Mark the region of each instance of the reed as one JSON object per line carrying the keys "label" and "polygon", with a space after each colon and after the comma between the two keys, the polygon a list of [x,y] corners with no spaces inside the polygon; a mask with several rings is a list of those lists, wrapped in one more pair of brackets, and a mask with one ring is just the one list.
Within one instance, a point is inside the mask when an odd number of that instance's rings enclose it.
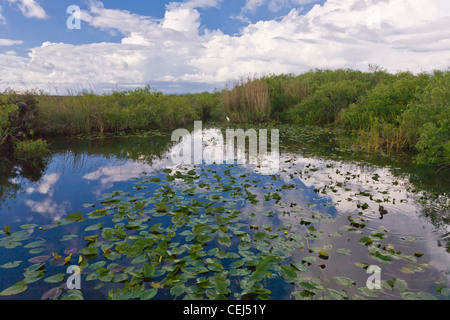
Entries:
{"label": "reed", "polygon": [[264,78],[259,79],[247,77],[248,78],[241,78],[230,91],[229,89],[223,91],[222,98],[222,105],[225,112],[230,115],[230,118],[235,121],[265,121],[269,119],[270,115],[270,104],[268,86]]}
{"label": "reed", "polygon": [[91,93],[83,93],[81,94],[73,94],[62,96],[52,96],[44,94],[39,95],[38,98],[40,107],[39,126],[44,134],[69,135],[81,133],[103,132],[105,127],[105,121],[104,116],[106,107],[101,96]]}
{"label": "reed", "polygon": [[121,91],[100,95],[90,92],[71,93],[63,96],[53,96],[41,93],[37,98],[40,106],[39,115],[39,128],[42,133],[52,135],[74,135],[82,133],[98,133],[124,131],[129,131],[174,128],[191,123],[195,120],[205,120],[213,115],[220,114],[217,110],[220,106],[220,93],[202,93],[187,95],[165,95],[148,87],[127,91]]}

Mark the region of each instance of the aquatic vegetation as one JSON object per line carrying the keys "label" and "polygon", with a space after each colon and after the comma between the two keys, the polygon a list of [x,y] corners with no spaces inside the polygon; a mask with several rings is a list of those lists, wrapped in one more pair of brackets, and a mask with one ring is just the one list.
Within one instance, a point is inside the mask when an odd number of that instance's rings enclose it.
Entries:
{"label": "aquatic vegetation", "polygon": [[[353,173],[339,170],[329,163],[323,168],[311,163],[305,165],[301,172],[296,169],[295,157],[285,157],[286,171],[276,176],[261,176],[239,165],[165,168],[151,173],[144,173],[134,181],[132,191],[113,191],[106,194],[95,203],[89,203],[62,219],[46,225],[24,224],[17,230],[5,225],[0,233],[0,248],[4,250],[21,251],[24,258],[3,264],[4,271],[26,268],[18,279],[11,278],[9,287],[1,288],[0,296],[11,297],[22,294],[31,288],[43,299],[82,299],[90,291],[104,292],[104,299],[271,299],[273,294],[282,299],[365,299],[385,298],[410,299],[443,299],[449,296],[447,285],[444,281],[431,292],[418,290],[416,284],[424,278],[415,276],[428,271],[429,267],[420,261],[424,256],[412,246],[400,249],[390,242],[391,232],[386,228],[368,229],[373,214],[379,211],[378,197],[384,190],[355,190],[351,183],[359,178]],[[336,216],[323,199],[309,199],[307,204],[297,199],[298,190],[305,186],[294,178],[286,183],[283,177],[288,172],[306,178],[312,173],[325,176],[336,175],[331,183],[320,184],[316,182],[313,194],[326,197],[327,193],[347,195],[348,201],[354,208],[344,220]],[[394,277],[390,279],[383,278],[379,291],[366,288],[366,269],[373,264],[385,266]],[[68,289],[65,282],[69,279],[66,270],[68,265],[77,265],[81,270],[83,290]],[[329,265],[344,263],[349,267],[339,274],[325,272]],[[47,237],[49,230],[64,230],[56,243]],[[377,189],[382,187],[382,177],[373,175],[371,179]],[[417,239],[413,236],[403,236],[403,241],[414,244]],[[364,261],[353,259],[353,251],[366,252],[356,257],[365,257]],[[387,194],[384,202],[393,202]]]}

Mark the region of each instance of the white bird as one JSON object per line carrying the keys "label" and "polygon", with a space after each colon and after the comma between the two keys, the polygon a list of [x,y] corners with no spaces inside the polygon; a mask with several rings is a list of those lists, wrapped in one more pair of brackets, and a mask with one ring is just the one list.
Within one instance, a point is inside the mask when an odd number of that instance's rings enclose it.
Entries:
{"label": "white bird", "polygon": [[226,118],[229,123],[230,121],[230,119],[227,115]]}

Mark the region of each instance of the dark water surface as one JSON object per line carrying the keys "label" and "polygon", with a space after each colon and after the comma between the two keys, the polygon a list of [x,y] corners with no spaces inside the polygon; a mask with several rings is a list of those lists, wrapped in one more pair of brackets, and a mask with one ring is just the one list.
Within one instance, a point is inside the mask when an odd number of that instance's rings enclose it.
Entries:
{"label": "dark water surface", "polygon": [[[45,295],[58,298],[115,299],[189,299],[301,299],[446,299],[450,285],[450,261],[449,170],[411,165],[409,161],[381,157],[371,158],[341,151],[327,141],[311,141],[298,137],[281,140],[280,173],[271,176],[258,174],[258,168],[239,165],[206,165],[178,168],[173,165],[169,153],[174,145],[168,136],[158,137],[92,139],[57,139],[52,142],[52,152],[47,158],[20,161],[5,155],[1,156],[0,229],[0,299],[41,299]],[[81,265],[81,289],[77,292],[64,287],[68,265]],[[368,265],[380,266],[381,289],[369,290],[366,286]],[[82,219],[64,219],[75,212],[82,212]]]}

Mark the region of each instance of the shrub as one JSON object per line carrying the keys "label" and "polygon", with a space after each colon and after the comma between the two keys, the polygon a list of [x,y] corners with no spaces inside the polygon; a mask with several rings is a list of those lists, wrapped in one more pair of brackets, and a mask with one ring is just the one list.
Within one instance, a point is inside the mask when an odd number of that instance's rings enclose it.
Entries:
{"label": "shrub", "polygon": [[11,120],[17,112],[18,108],[17,105],[11,104],[8,100],[6,96],[0,96],[0,146],[6,143],[14,132],[13,131]]}
{"label": "shrub", "polygon": [[342,80],[334,82],[327,82],[318,87],[314,92],[292,109],[291,113],[296,123],[304,125],[306,124],[321,125],[332,123],[336,121],[341,110],[348,108],[349,105],[357,101],[358,97],[366,90],[367,84],[359,80]]}
{"label": "shrub", "polygon": [[297,104],[307,96],[310,91],[309,82],[300,76],[296,77],[291,74],[287,75],[273,75],[265,78],[267,83],[270,103],[271,107],[270,116],[273,119],[280,121],[289,121],[289,115],[288,110],[293,106]]}
{"label": "shrub", "polygon": [[388,81],[381,81],[366,94],[361,96],[358,102],[350,105],[348,109],[344,110],[340,116],[340,118],[345,126],[352,129],[358,129],[366,127],[370,117],[377,117],[381,121],[400,125],[402,113],[407,110],[409,104],[416,96],[417,90],[423,86],[428,77],[424,75],[417,77],[409,73],[402,73],[395,76],[395,78]]}
{"label": "shrub", "polygon": [[27,155],[33,153],[33,155],[39,154],[43,154],[48,152],[48,146],[47,142],[41,139],[36,139],[38,140],[31,140],[19,141],[15,143],[15,153],[24,155],[23,154]]}
{"label": "shrub", "polygon": [[427,123],[422,127],[420,139],[415,148],[420,152],[416,158],[416,162],[419,164],[450,165],[450,123],[449,118],[439,121],[438,125],[431,123]]}
{"label": "shrub", "polygon": [[450,156],[449,152],[450,144],[450,71],[436,71],[421,91],[417,99],[410,103],[409,108],[403,115],[403,121],[402,125],[410,142],[419,152],[417,159],[417,163],[428,163],[440,165],[450,165]]}
{"label": "shrub", "polygon": [[27,93],[20,95],[13,92],[8,92],[0,96],[0,145],[5,145],[10,148],[17,139],[26,139],[34,137],[37,127],[37,122],[38,104],[33,93]]}

